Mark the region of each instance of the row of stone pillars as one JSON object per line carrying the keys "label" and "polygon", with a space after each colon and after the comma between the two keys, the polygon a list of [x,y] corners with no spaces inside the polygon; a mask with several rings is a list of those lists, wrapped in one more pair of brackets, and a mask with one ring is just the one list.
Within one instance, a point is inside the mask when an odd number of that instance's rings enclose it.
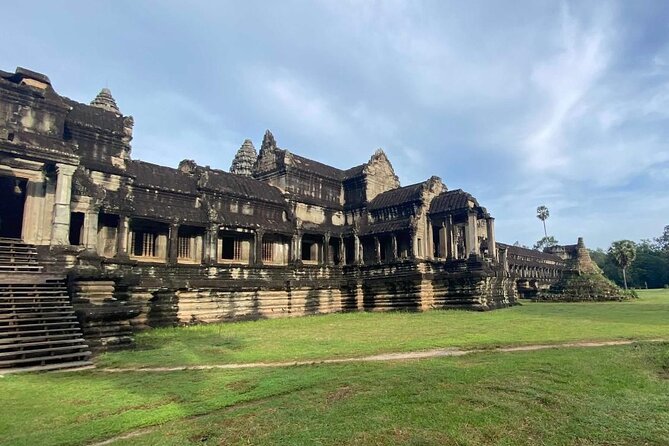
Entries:
{"label": "row of stone pillars", "polygon": [[[455,230],[456,226],[453,223],[452,216],[449,215],[448,218],[441,222],[438,232],[438,246],[439,248],[438,257],[445,259],[454,259],[458,258],[457,246]],[[465,228],[465,258],[472,254],[479,254],[480,250],[478,235],[477,215],[474,213],[469,213]],[[486,223],[488,246],[488,254],[490,258],[497,259],[497,255],[494,228],[494,218],[490,217],[486,219]],[[427,255],[432,258],[434,250],[434,243],[432,239],[433,229],[431,222],[428,221],[428,246]]]}

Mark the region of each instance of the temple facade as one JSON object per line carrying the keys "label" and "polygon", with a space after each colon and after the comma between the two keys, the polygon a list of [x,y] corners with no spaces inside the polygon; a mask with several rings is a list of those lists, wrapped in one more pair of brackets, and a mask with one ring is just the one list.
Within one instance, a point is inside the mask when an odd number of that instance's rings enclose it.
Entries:
{"label": "temple facade", "polygon": [[257,152],[251,140],[244,141],[227,172],[184,159],[176,169],[132,159],[133,118],[122,113],[108,89],[104,89],[87,105],[56,94],[47,76],[18,67],[14,73],[0,72],[0,272],[5,288],[21,283],[45,286],[51,281],[67,289],[65,307],[71,306],[88,346],[109,348],[130,343],[133,331],[148,327],[218,321],[291,316],[342,311],[456,309],[489,310],[513,305],[519,295],[558,280],[567,263],[558,253],[541,253],[496,242],[494,218],[471,194],[459,189],[451,190],[437,177],[402,187],[389,159],[381,149],[373,153],[367,163],[344,170],[323,164],[279,147],[272,133],[267,131]]}

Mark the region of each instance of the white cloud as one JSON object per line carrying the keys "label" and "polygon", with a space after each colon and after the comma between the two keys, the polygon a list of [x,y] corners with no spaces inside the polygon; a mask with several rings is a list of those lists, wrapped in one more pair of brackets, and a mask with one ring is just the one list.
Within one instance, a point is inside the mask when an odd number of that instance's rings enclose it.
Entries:
{"label": "white cloud", "polygon": [[530,168],[542,170],[561,168],[568,164],[570,156],[565,146],[569,143],[567,133],[572,122],[583,117],[583,108],[577,107],[593,87],[605,70],[608,58],[606,35],[603,25],[598,25],[590,29],[583,29],[575,17],[571,15],[568,5],[563,2],[560,51],[551,58],[538,64],[533,71],[531,79],[546,102],[545,109],[539,113],[529,130],[523,146],[528,156],[527,161]]}

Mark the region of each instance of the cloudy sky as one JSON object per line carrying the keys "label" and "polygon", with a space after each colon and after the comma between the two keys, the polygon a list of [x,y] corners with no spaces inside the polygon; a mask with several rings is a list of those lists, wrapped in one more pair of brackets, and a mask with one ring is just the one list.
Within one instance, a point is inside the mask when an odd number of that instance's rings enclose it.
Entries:
{"label": "cloudy sky", "polygon": [[551,212],[547,230],[563,243],[574,243],[580,234],[589,246],[606,248],[612,240],[658,237],[669,217],[669,1],[610,2],[474,1],[283,1],[278,2],[118,1],[14,1],[3,6],[3,43],[0,47],[0,69],[12,72],[17,65],[47,74],[58,93],[88,103],[102,87],[110,87],[123,113],[136,118],[132,157],[175,167],[184,157],[225,170],[245,137],[259,146],[265,129],[272,129],[280,147],[344,169],[364,162],[381,146],[389,156],[404,186],[437,175],[452,189],[461,188],[475,195],[495,216],[499,241],[532,244],[543,235],[542,223],[534,217],[537,205],[547,205]]}

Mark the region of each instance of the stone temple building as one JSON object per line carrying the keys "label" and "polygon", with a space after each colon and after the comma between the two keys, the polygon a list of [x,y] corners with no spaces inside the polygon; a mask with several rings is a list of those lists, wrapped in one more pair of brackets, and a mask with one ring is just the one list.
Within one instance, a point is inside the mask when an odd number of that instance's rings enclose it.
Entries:
{"label": "stone temple building", "polygon": [[488,310],[514,305],[519,294],[527,294],[558,280],[567,264],[565,255],[538,252],[495,242],[495,219],[469,192],[448,188],[436,175],[417,184],[401,186],[390,161],[382,149],[374,152],[366,163],[343,170],[317,162],[280,147],[268,130],[257,152],[250,139],[243,142],[228,172],[184,160],[175,169],[132,159],[133,118],[122,113],[108,88],[103,90],[87,105],[57,94],[47,76],[19,67],[14,73],[0,72],[0,369],[68,367],[88,362],[91,350],[131,345],[133,332],[149,327],[347,311],[457,309]]}

